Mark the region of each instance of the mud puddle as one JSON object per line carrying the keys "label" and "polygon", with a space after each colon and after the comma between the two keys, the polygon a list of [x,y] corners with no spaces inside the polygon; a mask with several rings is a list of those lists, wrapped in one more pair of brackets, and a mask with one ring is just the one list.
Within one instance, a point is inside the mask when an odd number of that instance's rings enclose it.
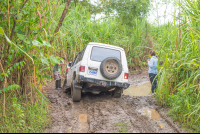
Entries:
{"label": "mud puddle", "polygon": [[[171,118],[164,115],[164,112],[160,112],[159,108],[156,104],[156,100],[152,97],[148,96],[140,96],[140,92],[136,91],[134,92],[138,93],[138,96],[130,95],[125,95],[126,89],[123,94],[121,98],[114,98],[110,95],[105,93],[100,93],[99,95],[95,95],[88,93],[82,95],[82,100],[79,102],[73,102],[71,98],[69,93],[66,93],[62,90],[55,90],[54,83],[48,85],[45,89],[46,95],[51,102],[50,109],[51,127],[46,129],[45,132],[55,133],[74,133],[78,132],[83,133],[116,133],[120,132],[139,133],[170,133],[187,132],[179,127],[177,124],[173,122]],[[129,83],[138,89],[144,89],[145,85],[148,81],[148,72],[139,73],[131,74],[129,78]],[[135,88],[129,90],[132,92]],[[143,88],[139,87],[142,86]]]}

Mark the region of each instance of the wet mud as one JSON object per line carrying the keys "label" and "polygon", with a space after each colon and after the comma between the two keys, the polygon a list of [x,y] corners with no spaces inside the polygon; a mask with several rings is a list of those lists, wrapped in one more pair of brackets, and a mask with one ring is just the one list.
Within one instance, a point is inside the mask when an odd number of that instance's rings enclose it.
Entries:
{"label": "wet mud", "polygon": [[[155,99],[150,96],[134,96],[134,94],[130,95],[126,94],[126,95],[123,94],[121,98],[113,98],[110,94],[106,93],[101,93],[98,95],[94,95],[90,93],[82,94],[82,98],[80,102],[73,102],[70,96],[70,93],[64,93],[63,89],[55,90],[54,83],[50,83],[44,90],[47,97],[51,102],[50,106],[50,110],[51,126],[45,130],[45,132],[56,133],[106,133],[104,132],[111,133],[125,132],[134,133],[173,133],[186,132],[168,116],[166,116],[165,111],[158,106]],[[137,86],[141,86],[148,82],[148,72],[144,71],[145,72],[134,73],[129,76],[129,83],[137,88]],[[142,90],[141,87],[137,89]]]}

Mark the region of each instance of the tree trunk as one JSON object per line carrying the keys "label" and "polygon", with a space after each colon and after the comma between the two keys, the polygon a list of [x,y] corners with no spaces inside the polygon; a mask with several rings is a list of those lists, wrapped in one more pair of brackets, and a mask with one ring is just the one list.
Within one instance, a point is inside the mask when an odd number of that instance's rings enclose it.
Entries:
{"label": "tree trunk", "polygon": [[68,0],[66,4],[65,9],[64,9],[58,24],[54,32],[53,39],[51,39],[50,43],[51,45],[54,40],[54,38],[62,25],[64,19],[68,11],[69,6],[71,2],[71,0]]}

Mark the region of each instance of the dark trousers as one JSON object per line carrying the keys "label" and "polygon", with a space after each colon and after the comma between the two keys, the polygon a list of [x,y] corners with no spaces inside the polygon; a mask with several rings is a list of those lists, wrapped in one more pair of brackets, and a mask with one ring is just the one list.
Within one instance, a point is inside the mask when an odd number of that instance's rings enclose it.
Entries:
{"label": "dark trousers", "polygon": [[152,93],[156,92],[157,80],[157,74],[149,73],[149,76],[152,87],[152,89],[151,87]]}

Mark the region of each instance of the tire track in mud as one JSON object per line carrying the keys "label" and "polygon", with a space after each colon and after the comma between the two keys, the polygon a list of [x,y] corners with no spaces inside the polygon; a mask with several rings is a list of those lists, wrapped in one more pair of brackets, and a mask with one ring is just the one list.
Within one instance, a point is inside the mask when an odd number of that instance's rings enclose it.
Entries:
{"label": "tire track in mud", "polygon": [[[161,110],[161,107],[159,107],[155,109],[159,112],[159,113],[162,118],[166,121],[168,125],[174,129],[177,133],[184,133],[184,131],[182,129],[178,128],[178,126],[173,122],[172,118],[167,117],[164,113],[165,112]],[[179,125],[179,127],[180,127],[180,126]]]}
{"label": "tire track in mud", "polygon": [[[121,98],[114,98],[108,94],[101,93],[98,95],[94,95],[89,93],[83,94],[80,102],[72,102],[72,100],[69,93],[64,93],[63,89],[56,90],[53,83],[45,88],[46,96],[52,103],[50,107],[50,117],[52,122],[51,127],[47,128],[45,132],[55,133],[53,132],[66,133],[84,132],[93,133],[105,133],[103,132],[112,133],[116,132],[145,133],[169,133],[186,132],[181,129],[181,127],[178,131],[179,126],[175,126],[177,124],[169,122],[168,117],[163,116],[162,112],[160,120],[154,120],[150,118],[144,113],[144,109],[156,109],[160,114],[159,108],[156,104],[156,100],[152,97],[133,97],[123,94]],[[136,79],[141,83],[147,80],[148,75],[145,73],[139,74],[132,75],[131,82],[134,83]],[[86,122],[80,122],[80,115],[87,117]],[[164,124],[165,128],[161,128],[158,124]]]}

